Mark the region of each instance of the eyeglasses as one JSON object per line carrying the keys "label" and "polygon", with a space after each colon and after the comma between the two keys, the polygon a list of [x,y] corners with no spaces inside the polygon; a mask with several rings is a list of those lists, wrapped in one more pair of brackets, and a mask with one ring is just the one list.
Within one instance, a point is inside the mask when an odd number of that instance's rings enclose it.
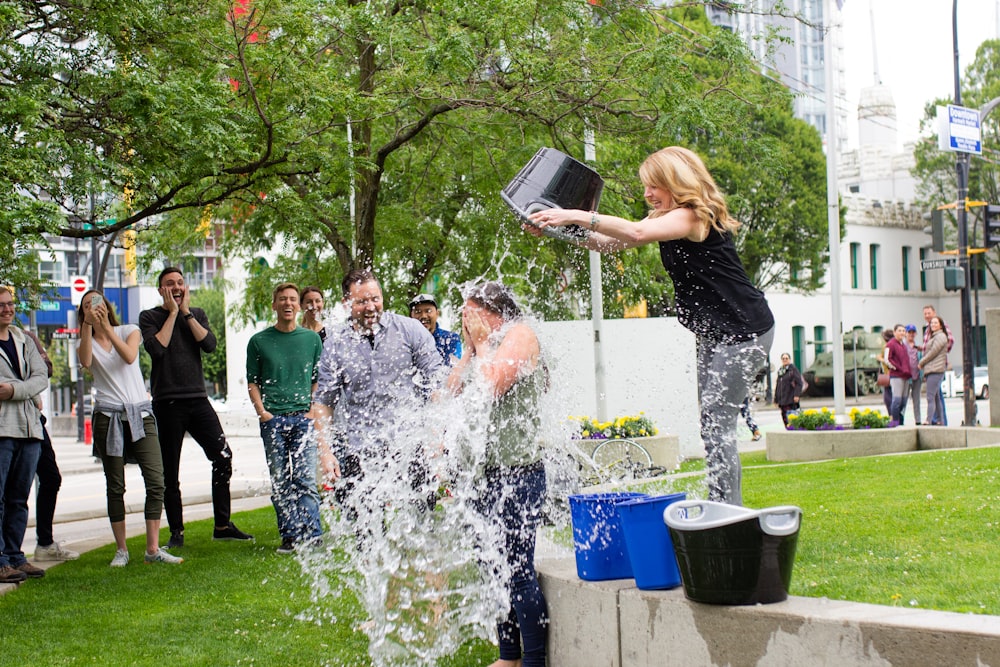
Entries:
{"label": "eyeglasses", "polygon": [[16,309],[15,302],[11,301],[9,302],[0,302],[0,310],[6,309],[8,308],[12,310]]}

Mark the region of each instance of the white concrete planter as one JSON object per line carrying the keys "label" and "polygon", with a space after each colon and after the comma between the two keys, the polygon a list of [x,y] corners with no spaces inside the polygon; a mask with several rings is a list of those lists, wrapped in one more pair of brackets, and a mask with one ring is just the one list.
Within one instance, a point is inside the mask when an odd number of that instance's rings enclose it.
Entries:
{"label": "white concrete planter", "polygon": [[768,432],[766,446],[768,461],[805,461],[876,455],[918,450],[918,438],[917,429],[912,427],[896,427],[885,429],[857,429],[809,431],[805,430],[791,430]]}
{"label": "white concrete planter", "polygon": [[[661,434],[655,436],[627,438],[640,444],[650,453],[654,465],[664,466],[668,471],[674,470],[680,465],[680,441],[679,436],[670,434]],[[585,455],[591,456],[598,445],[606,441],[603,439],[583,439],[574,441],[574,445]]]}

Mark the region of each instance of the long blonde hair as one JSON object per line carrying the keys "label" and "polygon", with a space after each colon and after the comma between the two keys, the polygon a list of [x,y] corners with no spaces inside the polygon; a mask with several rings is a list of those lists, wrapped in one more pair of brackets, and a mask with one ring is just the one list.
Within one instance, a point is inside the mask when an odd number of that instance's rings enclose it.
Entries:
{"label": "long blonde hair", "polygon": [[[707,231],[710,226],[721,233],[734,233],[740,226],[739,222],[730,216],[724,197],[699,156],[688,149],[676,145],[662,149],[648,156],[639,169],[639,176],[645,186],[665,189],[671,193],[675,207],[690,208]],[[650,218],[662,215],[667,211],[651,211]]]}

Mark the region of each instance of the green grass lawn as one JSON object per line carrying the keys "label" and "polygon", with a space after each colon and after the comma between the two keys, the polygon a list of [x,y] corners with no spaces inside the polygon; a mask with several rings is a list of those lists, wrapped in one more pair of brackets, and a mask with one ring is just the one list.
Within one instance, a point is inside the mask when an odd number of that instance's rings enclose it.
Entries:
{"label": "green grass lawn", "polygon": [[[790,593],[798,595],[930,609],[1000,615],[1000,581],[996,569],[996,547],[1000,534],[1000,448],[927,452],[905,455],[855,458],[816,463],[776,465],[766,462],[761,451],[744,455],[744,505],[755,508],[790,504],[802,507],[803,515]],[[644,486],[645,492],[688,491],[690,496],[705,497],[703,478],[695,477]],[[688,463],[688,471],[704,468],[700,461]]]}
{"label": "green grass lawn", "polygon": [[[187,561],[179,566],[141,564],[142,536],[129,541],[134,563],[121,570],[109,569],[112,545],[82,555],[80,560],[51,568],[44,579],[28,581],[16,591],[0,597],[3,645],[0,665],[329,665],[368,666],[366,636],[356,628],[365,618],[350,592],[324,599],[318,608],[295,559],[275,554],[276,537],[253,544],[220,543],[192,538],[182,554]],[[1000,448],[986,448],[786,465],[762,465],[756,452],[745,460],[744,491],[746,506],[760,508],[784,504],[799,505],[804,511],[791,594],[891,605],[1000,615],[1000,579],[996,574],[996,547],[1000,533]],[[496,651],[487,641],[470,642],[442,665],[457,667],[490,664]],[[275,534],[273,509],[265,508],[238,515],[237,524],[258,536]],[[698,475],[645,487],[652,492],[683,490],[704,497],[704,482]],[[208,535],[207,525],[188,534]]]}
{"label": "green grass lawn", "polygon": [[[241,513],[234,519],[242,529],[259,536],[274,535],[274,540],[258,539],[257,544],[214,541],[189,537],[187,546],[175,552],[186,559],[181,565],[143,565],[144,536],[128,540],[132,561],[125,569],[108,568],[114,549],[113,544],[81,555],[80,560],[50,568],[43,579],[27,581],[16,591],[0,596],[2,650],[0,664],[22,667],[38,665],[174,665],[215,667],[235,665],[332,665],[348,667],[369,665],[366,636],[357,627],[364,619],[360,606],[346,587],[321,608],[313,603],[299,564],[293,556],[275,554],[278,543],[273,508]],[[452,667],[488,664],[495,658],[495,649],[484,641],[468,644],[446,664]],[[209,519],[187,535],[210,535]]]}

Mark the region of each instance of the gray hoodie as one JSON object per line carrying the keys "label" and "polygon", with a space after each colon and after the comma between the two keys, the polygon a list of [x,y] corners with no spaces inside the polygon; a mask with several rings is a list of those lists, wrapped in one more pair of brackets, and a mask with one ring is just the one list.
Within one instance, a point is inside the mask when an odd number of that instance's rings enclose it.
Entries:
{"label": "gray hoodie", "polygon": [[41,413],[35,404],[34,398],[43,392],[48,385],[47,367],[33,342],[18,327],[12,326],[7,329],[15,344],[22,381],[15,372],[13,362],[0,347],[0,383],[10,383],[13,387],[13,398],[0,402],[0,437],[42,439],[43,435],[40,417]]}

